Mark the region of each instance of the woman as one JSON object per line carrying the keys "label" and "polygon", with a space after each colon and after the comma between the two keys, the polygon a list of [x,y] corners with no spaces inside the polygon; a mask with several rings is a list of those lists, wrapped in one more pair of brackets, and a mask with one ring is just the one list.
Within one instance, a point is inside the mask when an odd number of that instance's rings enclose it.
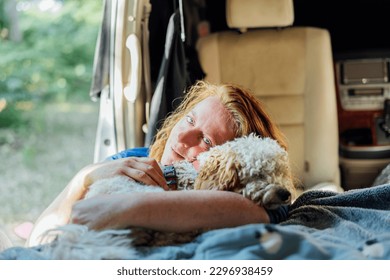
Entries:
{"label": "woman", "polygon": [[185,159],[197,165],[196,159],[197,155],[213,146],[222,144],[237,137],[243,136],[253,132],[259,135],[277,140],[282,147],[286,148],[284,137],[263,109],[261,103],[247,90],[239,86],[230,84],[215,85],[200,81],[191,88],[177,110],[166,119],[153,144],[150,148],[149,157],[130,157],[134,149],[123,152],[113,157],[114,160],[91,165],[84,168],[75,176],[64,190],[42,214],[36,224],[28,242],[29,247],[38,243],[40,235],[46,230],[69,222],[87,225],[90,229],[121,228],[136,226],[145,227],[157,230],[183,232],[204,228],[221,228],[261,222],[267,223],[271,221],[265,209],[236,193],[215,191],[188,191],[182,192],[168,191],[161,193],[134,193],[126,195],[103,195],[85,200],[81,200],[89,186],[97,180],[117,175],[126,176],[136,181],[169,190],[159,164],[168,165],[176,161]]}

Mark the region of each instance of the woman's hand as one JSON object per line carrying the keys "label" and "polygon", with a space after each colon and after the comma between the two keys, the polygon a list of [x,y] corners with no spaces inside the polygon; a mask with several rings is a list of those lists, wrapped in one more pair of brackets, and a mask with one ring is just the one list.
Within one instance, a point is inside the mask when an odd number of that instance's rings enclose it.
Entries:
{"label": "woman's hand", "polygon": [[143,183],[147,185],[155,186],[159,186],[167,190],[169,189],[167,185],[160,166],[157,161],[151,158],[144,158],[130,157],[112,161],[108,161],[92,165],[88,168],[90,169],[86,176],[86,185],[87,187],[97,181],[97,180],[117,176],[125,176],[135,181]]}
{"label": "woman's hand", "polygon": [[72,208],[72,212],[70,220],[70,223],[87,225],[89,229],[100,230],[106,228],[113,228],[117,229],[124,228],[129,225],[121,219],[121,218],[130,206],[129,204],[131,200],[125,199],[123,195],[108,194],[102,194],[85,200],[81,200],[75,203]]}

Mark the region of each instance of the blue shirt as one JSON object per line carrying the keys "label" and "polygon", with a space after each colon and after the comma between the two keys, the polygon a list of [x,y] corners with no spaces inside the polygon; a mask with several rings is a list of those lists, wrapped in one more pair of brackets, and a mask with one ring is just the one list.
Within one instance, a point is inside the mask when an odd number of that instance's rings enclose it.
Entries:
{"label": "blue shirt", "polygon": [[122,158],[133,157],[148,157],[149,155],[149,148],[147,147],[135,147],[137,148],[133,148],[127,149],[118,153],[107,158],[107,160],[114,160]]}

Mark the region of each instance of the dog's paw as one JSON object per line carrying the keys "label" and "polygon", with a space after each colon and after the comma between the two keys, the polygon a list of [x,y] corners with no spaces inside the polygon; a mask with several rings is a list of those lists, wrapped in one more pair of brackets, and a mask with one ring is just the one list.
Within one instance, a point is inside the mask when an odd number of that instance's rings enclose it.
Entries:
{"label": "dog's paw", "polygon": [[267,209],[276,209],[283,205],[289,205],[292,199],[292,195],[290,191],[285,188],[285,187],[274,184],[269,184],[264,187],[260,188],[261,189],[256,188],[249,192],[244,193],[244,196],[248,198],[257,204],[262,206]]}

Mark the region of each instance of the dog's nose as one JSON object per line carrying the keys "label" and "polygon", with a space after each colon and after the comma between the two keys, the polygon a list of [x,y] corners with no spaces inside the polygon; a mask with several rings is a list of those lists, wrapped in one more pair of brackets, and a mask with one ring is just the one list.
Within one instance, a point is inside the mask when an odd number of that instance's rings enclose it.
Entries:
{"label": "dog's nose", "polygon": [[280,189],[277,191],[277,195],[282,202],[289,202],[290,198],[291,198],[291,194],[288,190],[284,189]]}

